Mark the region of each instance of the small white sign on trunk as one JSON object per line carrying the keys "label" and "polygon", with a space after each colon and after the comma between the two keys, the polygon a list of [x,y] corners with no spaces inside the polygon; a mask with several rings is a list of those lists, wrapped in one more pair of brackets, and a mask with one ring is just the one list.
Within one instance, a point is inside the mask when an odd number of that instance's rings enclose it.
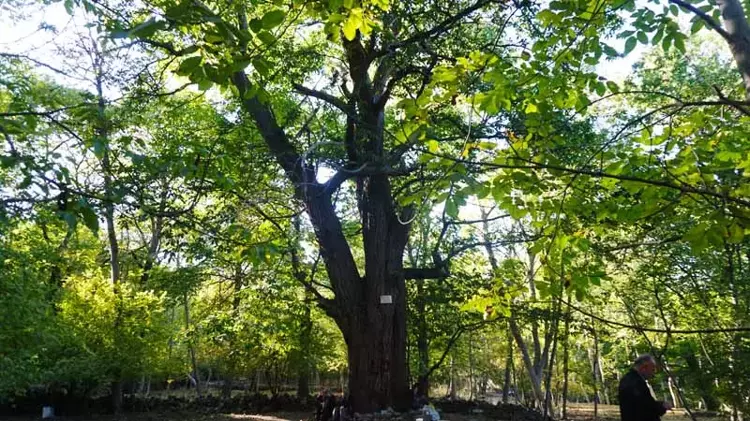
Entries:
{"label": "small white sign on trunk", "polygon": [[381,295],[380,298],[380,303],[383,304],[392,304],[392,296],[390,295]]}

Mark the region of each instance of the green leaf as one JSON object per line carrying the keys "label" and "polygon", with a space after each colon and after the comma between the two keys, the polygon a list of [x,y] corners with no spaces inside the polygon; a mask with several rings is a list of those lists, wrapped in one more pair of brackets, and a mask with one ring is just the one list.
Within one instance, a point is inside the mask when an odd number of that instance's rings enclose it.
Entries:
{"label": "green leaf", "polygon": [[207,91],[208,90],[212,87],[214,83],[209,79],[202,79],[198,84],[198,88],[203,91]]}
{"label": "green leaf", "polygon": [[647,35],[646,33],[642,31],[638,31],[637,34],[637,40],[642,44],[648,44],[649,40]]}
{"label": "green leaf", "polygon": [[104,154],[106,148],[106,144],[100,139],[98,138],[94,140],[93,145],[94,154],[99,158],[102,158]]}
{"label": "green leaf", "polygon": [[78,221],[76,217],[73,213],[66,211],[61,213],[61,216],[71,229],[75,229]]}
{"label": "green leaf", "polygon": [[254,18],[248,24],[249,29],[253,32],[256,33],[260,32],[263,28],[263,23],[260,19]]}
{"label": "green leaf", "polygon": [[259,58],[252,61],[253,68],[260,74],[264,76],[268,75],[270,70],[270,66],[268,62],[261,58]]}
{"label": "green leaf", "polygon": [[274,35],[267,31],[264,30],[257,34],[257,35],[260,40],[266,45],[269,46],[273,44],[277,41],[276,37]]}
{"label": "green leaf", "polygon": [[167,25],[167,21],[158,21],[154,18],[151,18],[146,21],[136,26],[129,31],[129,36],[136,38],[148,38],[155,34],[159,30],[165,29]]}
{"label": "green leaf", "polygon": [[192,73],[200,64],[202,60],[202,56],[191,56],[182,61],[179,66],[177,72],[180,75],[188,75]]}
{"label": "green leaf", "polygon": [[525,109],[525,113],[527,114],[538,113],[538,108],[535,104],[531,103],[528,103]]}
{"label": "green leaf", "polygon": [[684,40],[681,36],[676,36],[674,40],[674,45],[676,49],[683,53],[685,53],[686,49],[685,48]]}
{"label": "green leaf", "polygon": [[691,249],[695,252],[703,251],[708,245],[706,234],[708,227],[705,223],[700,223],[693,226],[683,237],[683,239],[689,241]]}
{"label": "green leaf", "polygon": [[623,55],[627,55],[628,54],[634,49],[637,44],[637,39],[633,37],[629,37],[631,38],[628,38],[625,44],[625,48],[623,54]]}
{"label": "green leaf", "polygon": [[607,88],[613,93],[618,93],[619,91],[619,87],[615,82],[611,81],[607,81],[606,84]]}
{"label": "green leaf", "polygon": [[453,199],[448,199],[446,202],[445,208],[446,214],[452,218],[457,218],[458,216],[458,207],[456,203]]}
{"label": "green leaf", "polygon": [[744,230],[736,221],[728,228],[728,237],[727,241],[732,244],[737,244],[742,242],[744,238]]}
{"label": "green leaf", "polygon": [[691,34],[694,34],[701,30],[705,25],[703,20],[701,19],[696,19],[691,26],[690,30]]}
{"label": "green leaf", "polygon": [[613,58],[611,57],[616,57],[619,55],[615,49],[609,45],[603,44],[602,47],[603,51],[608,57]]}
{"label": "green leaf", "polygon": [[662,41],[662,47],[664,51],[668,51],[669,48],[671,43],[672,43],[673,39],[672,35],[669,34],[665,36]]}
{"label": "green leaf", "polygon": [[284,20],[286,16],[285,12],[281,10],[274,10],[266,13],[262,18],[262,24],[263,28],[267,29],[271,29],[281,24]]}
{"label": "green leaf", "polygon": [[96,214],[90,206],[91,205],[84,205],[80,207],[80,211],[84,222],[87,227],[95,234],[97,234],[99,229],[99,222],[98,218]]}

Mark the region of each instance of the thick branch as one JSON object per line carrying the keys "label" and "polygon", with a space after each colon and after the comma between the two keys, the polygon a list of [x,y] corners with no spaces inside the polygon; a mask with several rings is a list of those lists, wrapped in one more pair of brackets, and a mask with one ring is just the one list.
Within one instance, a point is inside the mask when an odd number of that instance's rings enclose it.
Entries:
{"label": "thick branch", "polygon": [[244,72],[236,72],[232,77],[233,82],[238,89],[243,104],[254,120],[260,132],[274,156],[292,182],[297,186],[309,183],[317,184],[309,172],[303,170],[303,164],[298,153],[287,137],[284,131],[278,124],[269,107],[261,102],[256,96],[249,95],[250,82]]}
{"label": "thick branch", "polygon": [[434,27],[429,30],[417,33],[405,40],[389,45],[386,49],[376,52],[376,56],[382,56],[396,50],[417,42],[423,41],[446,32],[453,28],[458,23],[474,12],[491,3],[495,0],[481,0],[473,5],[444,20]]}
{"label": "thick branch", "polygon": [[391,176],[406,176],[412,173],[415,169],[407,168],[383,168],[375,166],[371,166],[371,164],[365,163],[358,167],[347,167],[339,169],[335,175],[324,184],[324,193],[329,195],[336,191],[344,182],[352,178],[356,177],[380,175]]}
{"label": "thick branch", "polygon": [[444,267],[428,268],[404,268],[404,275],[406,280],[431,279],[437,279],[449,276],[449,272],[447,267],[443,266]]}
{"label": "thick branch", "polygon": [[316,98],[326,102],[336,107],[348,115],[354,111],[342,100],[330,94],[312,89],[299,84],[294,83],[295,90],[302,94]]}

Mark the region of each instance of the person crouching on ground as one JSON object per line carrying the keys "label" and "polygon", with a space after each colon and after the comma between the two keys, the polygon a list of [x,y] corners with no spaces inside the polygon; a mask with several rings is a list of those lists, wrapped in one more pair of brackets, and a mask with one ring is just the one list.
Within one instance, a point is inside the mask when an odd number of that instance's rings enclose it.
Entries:
{"label": "person crouching on ground", "polygon": [[644,354],[636,359],[631,369],[620,381],[618,391],[621,421],[659,421],[661,416],[665,414],[667,410],[672,409],[672,405],[668,402],[658,401],[655,400],[646,381],[653,378],[657,370],[657,366],[655,358],[648,354]]}

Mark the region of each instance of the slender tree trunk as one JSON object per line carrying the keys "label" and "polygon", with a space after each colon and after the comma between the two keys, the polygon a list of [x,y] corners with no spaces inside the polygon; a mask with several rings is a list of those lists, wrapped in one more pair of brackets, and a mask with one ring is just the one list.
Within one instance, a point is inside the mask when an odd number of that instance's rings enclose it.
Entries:
{"label": "slender tree trunk", "polygon": [[523,361],[529,377],[532,388],[532,394],[535,403],[540,404],[544,401],[541,385],[541,377],[537,375],[537,371],[534,364],[531,359],[529,351],[523,338],[519,327],[512,314],[510,320],[511,331],[516,341],[519,351],[521,352]]}
{"label": "slender tree trunk", "polygon": [[[192,367],[192,376],[195,383],[196,393],[199,398],[203,396],[201,381],[198,370],[196,354],[194,345],[191,339],[188,344],[188,355],[190,359]],[[188,332],[190,329],[190,322],[189,299],[187,292],[184,292],[184,305],[185,327]]]}
{"label": "slender tree trunk", "polygon": [[[530,353],[514,315],[512,311],[509,320],[509,329],[512,336],[516,341],[531,382],[535,403],[541,404],[544,400],[542,389],[542,374],[537,370],[541,368],[542,359],[538,331],[538,324],[535,319],[532,322],[532,337],[534,349],[534,362],[532,362]],[[488,236],[489,230],[489,226],[486,220],[488,215],[483,213],[484,222],[483,223],[485,246],[494,275],[499,268],[494,251],[490,245],[490,240]],[[529,269],[527,273],[527,280],[529,284],[529,289],[533,300],[536,296],[534,278],[535,271],[534,267],[535,259],[535,255],[530,252],[529,261]]]}
{"label": "slender tree trunk", "polygon": [[469,393],[469,400],[473,400],[475,395],[475,387],[474,368],[473,347],[474,349],[473,336],[473,332],[470,332],[469,335]]}
{"label": "slender tree trunk", "polygon": [[297,396],[301,398],[310,396],[310,389],[309,382],[311,369],[311,365],[309,356],[311,346],[313,322],[311,315],[312,295],[308,290],[305,295],[305,307],[301,324],[300,337],[301,359],[300,366],[298,371]]}
{"label": "slender tree trunk", "polygon": [[600,353],[598,351],[598,346],[597,349],[597,365],[601,387],[603,398],[604,396],[604,404],[609,405],[610,403],[609,394],[608,390],[606,386],[605,377]]}
{"label": "slender tree trunk", "polygon": [[301,248],[301,238],[302,234],[300,217],[296,215],[293,219],[293,228],[292,239],[290,239],[290,255],[293,273],[299,283],[306,286],[305,295],[305,306],[300,324],[300,334],[299,338],[300,350],[300,363],[297,374],[297,397],[308,397],[310,393],[309,381],[311,368],[311,361],[309,355],[311,344],[313,323],[311,315],[311,308],[313,301],[313,296],[311,288],[311,284],[306,281],[307,275],[303,269],[299,256],[299,251]]}
{"label": "slender tree trunk", "polygon": [[591,351],[589,354],[592,364],[593,383],[594,391],[594,420],[596,421],[598,418],[598,407],[600,399],[599,395],[598,382],[598,368],[599,358],[598,360],[599,353],[598,334],[596,328],[592,326],[593,335],[594,343],[594,348],[593,357]]}
{"label": "slender tree trunk", "polygon": [[[91,39],[92,45],[91,56],[92,64],[95,74],[95,80],[97,95],[97,124],[94,142],[100,146],[102,150],[100,159],[104,188],[104,201],[105,219],[110,256],[110,278],[115,294],[115,320],[113,328],[114,342],[116,347],[120,347],[120,337],[121,309],[120,284],[121,276],[119,260],[119,246],[115,224],[112,170],[108,141],[108,124],[106,115],[103,88],[104,72],[103,74],[104,58],[98,48],[96,39]],[[121,369],[117,366],[112,374],[111,392],[112,396],[113,411],[118,415],[122,410],[122,396],[123,390]]]}
{"label": "slender tree trunk", "polygon": [[447,395],[451,400],[456,400],[456,387],[454,357],[451,355],[450,361],[449,376],[449,383]]}
{"label": "slender tree trunk", "polygon": [[570,320],[571,316],[570,299],[570,292],[568,292],[567,301],[568,305],[568,309],[566,313],[565,326],[563,357],[563,374],[564,378],[563,382],[562,401],[562,419],[565,420],[568,418],[567,409],[568,396],[569,374],[569,353],[570,331]]}
{"label": "slender tree trunk", "polygon": [[426,306],[426,301],[424,285],[424,280],[415,280],[417,293],[415,302],[417,309],[417,324],[416,328],[417,338],[418,366],[418,371],[417,390],[418,394],[425,397],[429,397],[429,379],[427,375],[429,370],[429,347],[427,335]]}
{"label": "slender tree trunk", "polygon": [[674,408],[679,408],[680,406],[680,400],[679,400],[675,391],[675,385],[673,380],[670,376],[667,380],[667,384],[669,392],[670,398],[670,402],[672,402],[674,406]]}
{"label": "slender tree trunk", "polygon": [[[233,380],[238,363],[237,358],[232,351],[236,345],[236,338],[234,332],[230,337],[229,344],[230,354],[223,380],[221,395],[223,399],[227,399],[231,398],[233,386]],[[235,264],[232,285],[232,313],[234,320],[239,320],[240,316],[240,309],[242,289],[244,285],[244,275],[241,263]]]}
{"label": "slender tree trunk", "polygon": [[547,365],[547,372],[545,389],[544,412],[544,416],[546,419],[548,415],[554,416],[554,411],[552,397],[551,383],[557,344],[559,321],[561,310],[562,296],[557,301],[558,303],[554,312],[555,316],[555,320],[553,320],[551,329],[553,329],[552,342],[550,353],[549,361]]}
{"label": "slender tree trunk", "polygon": [[509,404],[509,399],[511,384],[511,378],[513,362],[513,338],[512,334],[510,330],[510,326],[508,326],[507,333],[507,343],[508,351],[506,359],[504,382],[502,400],[504,404]]}

